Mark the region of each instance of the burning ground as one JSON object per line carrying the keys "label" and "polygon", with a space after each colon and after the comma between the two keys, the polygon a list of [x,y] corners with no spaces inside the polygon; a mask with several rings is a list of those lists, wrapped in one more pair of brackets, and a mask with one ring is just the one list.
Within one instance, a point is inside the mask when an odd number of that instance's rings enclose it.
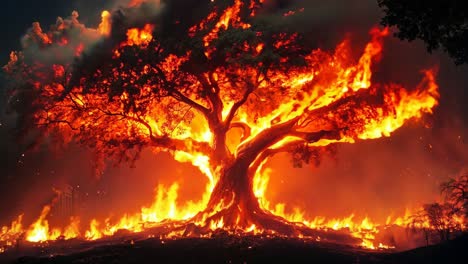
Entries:
{"label": "burning ground", "polygon": [[[440,96],[437,65],[425,65],[425,69],[410,73],[419,79],[410,86],[396,82],[380,82],[373,72],[385,55],[384,43],[391,31],[387,28],[370,28],[366,41],[354,48],[352,34],[338,39],[333,48],[318,48],[306,33],[295,30],[306,9],[292,4],[285,10],[271,2],[234,0],[230,1],[130,1],[114,11],[103,11],[98,28],[89,28],[79,21],[79,14],[74,11],[69,18],[61,19],[47,31],[36,22],[22,40],[23,51],[11,53],[10,60],[4,69],[8,76],[12,90],[10,105],[19,115],[19,133],[36,145],[48,143],[59,148],[74,145],[81,145],[89,149],[94,161],[94,175],[102,178],[107,164],[134,163],[143,155],[153,154],[199,169],[186,174],[183,181],[189,186],[194,176],[204,179],[200,193],[192,199],[181,199],[181,182],[177,180],[156,186],[152,202],[143,202],[138,209],[105,216],[98,210],[89,210],[66,219],[53,220],[53,209],[57,208],[66,191],[58,187],[55,196],[30,223],[23,220],[27,213],[19,215],[15,221],[2,229],[0,238],[6,250],[19,242],[48,243],[59,240],[92,241],[113,237],[122,231],[170,239],[181,237],[209,237],[220,230],[234,236],[290,237],[349,244],[371,249],[387,249],[397,247],[398,233],[411,221],[408,217],[416,212],[409,210],[398,215],[387,215],[378,223],[362,214],[328,219],[305,211],[298,206],[282,203],[279,194],[276,201],[268,199],[267,188],[275,169],[275,161],[280,161],[282,169],[310,164],[317,166],[337,156],[337,144],[367,144],[364,141],[390,137],[406,124],[422,126],[439,103]],[[427,219],[417,224],[416,228],[432,228]],[[191,11],[191,17],[184,13],[183,9]],[[453,219],[462,226],[463,219]],[[288,170],[282,173],[295,174]]]}
{"label": "burning ground", "polygon": [[[44,251],[36,257],[34,251],[30,251],[28,257],[19,258],[15,263],[148,263],[152,263],[156,260],[162,263],[187,263],[187,255],[191,258],[189,262],[218,263],[263,263],[267,262],[284,263],[307,263],[311,260],[322,263],[457,263],[466,258],[466,236],[454,240],[449,243],[423,248],[401,253],[366,251],[347,246],[317,242],[293,238],[286,238],[272,237],[268,238],[252,236],[234,237],[217,234],[209,239],[191,238],[180,238],[176,240],[145,239],[141,241],[129,239],[115,239],[110,246],[107,242],[82,244],[74,243],[63,244],[56,248],[52,246],[42,249]],[[8,256],[2,255],[0,260],[5,260]]]}

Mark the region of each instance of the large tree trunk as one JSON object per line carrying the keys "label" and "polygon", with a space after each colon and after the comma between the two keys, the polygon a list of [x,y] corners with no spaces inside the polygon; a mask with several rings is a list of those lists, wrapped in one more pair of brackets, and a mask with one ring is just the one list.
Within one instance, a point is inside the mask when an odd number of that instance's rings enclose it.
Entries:
{"label": "large tree trunk", "polygon": [[274,215],[262,209],[257,198],[254,193],[253,184],[253,178],[255,173],[249,168],[251,164],[250,160],[244,159],[236,159],[233,163],[225,167],[221,172],[219,180],[214,188],[206,209],[197,216],[198,220],[203,220],[208,227],[211,223],[218,223],[222,221],[224,229],[241,230],[250,230],[254,225],[256,230],[271,231],[283,234],[290,235],[300,232],[296,226],[282,218]]}
{"label": "large tree trunk", "polygon": [[[259,228],[271,230],[283,229],[282,233],[287,232],[291,232],[289,223],[283,219],[263,210],[254,194],[253,187],[253,179],[257,168],[250,167],[254,162],[267,147],[277,142],[287,134],[294,125],[297,120],[293,120],[280,124],[278,124],[264,131],[249,141],[239,146],[235,157],[224,158],[225,162],[216,162],[221,165],[221,169],[218,182],[214,188],[207,206],[206,210],[197,216],[198,220],[204,220],[207,225],[214,221],[222,221],[225,227],[246,229],[254,225]],[[217,140],[223,137],[215,136]],[[216,150],[214,154],[216,156]]]}
{"label": "large tree trunk", "polygon": [[244,160],[237,159],[231,164],[222,169],[220,177],[211,195],[207,208],[207,210],[212,210],[216,211],[220,210],[220,214],[226,224],[235,224],[245,226],[250,222],[250,214],[255,211],[259,211],[260,209],[258,201],[253,192],[253,180],[248,172],[249,164]]}
{"label": "large tree trunk", "polygon": [[[215,144],[215,151],[212,159],[217,161],[214,165],[220,165],[221,169],[218,182],[214,188],[206,209],[195,217],[195,222],[203,222],[208,226],[214,223],[222,223],[224,228],[233,229],[249,230],[253,225],[257,230],[272,231],[278,233],[290,235],[294,233],[303,233],[304,230],[297,225],[289,222],[282,218],[262,209],[257,198],[254,193],[253,184],[253,180],[258,167],[258,159],[263,159],[269,156],[262,155],[265,150],[285,137],[292,129],[297,121],[297,117],[295,119],[282,123],[277,124],[263,131],[248,141],[241,144],[234,155],[221,155],[221,159],[217,158],[217,149],[221,153],[225,153],[223,144]],[[307,134],[310,140],[317,140],[325,136],[323,131]],[[215,143],[220,139],[225,139],[219,136],[215,136]]]}

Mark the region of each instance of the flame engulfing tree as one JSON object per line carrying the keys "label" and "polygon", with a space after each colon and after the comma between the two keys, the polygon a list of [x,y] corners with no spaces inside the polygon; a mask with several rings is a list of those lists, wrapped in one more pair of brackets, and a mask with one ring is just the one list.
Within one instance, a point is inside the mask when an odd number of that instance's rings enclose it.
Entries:
{"label": "flame engulfing tree", "polygon": [[[144,147],[171,153],[179,161],[193,161],[212,182],[211,196],[204,210],[193,218],[196,223],[222,220],[226,228],[247,228],[253,226],[286,234],[297,230],[293,225],[262,208],[253,190],[253,177],[271,157],[278,153],[292,153],[296,163],[317,161],[323,148],[335,143],[378,138],[389,135],[409,120],[430,112],[437,103],[438,94],[433,71],[425,71],[421,84],[411,92],[396,84],[376,85],[371,83],[371,65],[380,59],[383,38],[389,33],[387,29],[370,31],[372,38],[359,59],[352,58],[348,39],[339,44],[334,52],[311,49],[302,35],[277,26],[271,26],[262,19],[262,1],[198,1],[192,10],[204,10],[209,7],[209,12],[196,12],[201,18],[188,18],[174,13],[175,0],[158,10],[159,1],[132,1],[132,6],[113,13],[104,12],[101,26],[95,30],[86,28],[77,21],[77,12],[69,19],[61,20],[48,32],[43,32],[37,23],[23,40],[24,52],[12,53],[10,62],[5,68],[14,81],[15,87],[12,103],[21,109],[23,129],[27,131],[34,127],[64,143],[78,142],[95,150],[100,157],[113,157],[118,162],[136,160]],[[280,18],[287,21],[295,12],[289,12]]]}

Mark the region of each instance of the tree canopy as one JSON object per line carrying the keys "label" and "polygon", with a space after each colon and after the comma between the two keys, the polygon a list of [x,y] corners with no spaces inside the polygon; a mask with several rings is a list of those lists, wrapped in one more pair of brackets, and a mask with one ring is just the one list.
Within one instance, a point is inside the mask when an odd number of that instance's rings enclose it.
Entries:
{"label": "tree canopy", "polygon": [[397,30],[396,35],[399,39],[411,41],[418,39],[423,40],[428,51],[431,52],[440,48],[451,56],[454,60],[456,64],[463,64],[468,63],[468,10],[466,7],[466,1],[460,0],[431,1],[419,0],[407,1],[405,0],[378,0],[378,4],[383,10],[385,14],[381,22],[384,26],[396,26]]}
{"label": "tree canopy", "polygon": [[[304,42],[301,35],[276,25],[272,27],[257,17],[262,2],[237,0],[198,4],[205,7],[205,17],[189,18],[176,16],[176,20],[164,19],[173,14],[167,7],[165,13],[152,17],[134,16],[148,6],[125,8],[113,13],[103,13],[103,21],[98,29],[87,28],[79,22],[77,11],[69,19],[61,19],[45,33],[37,22],[23,39],[23,51],[12,53],[10,62],[4,68],[15,84],[12,104],[23,118],[24,132],[36,126],[46,131],[59,131],[63,142],[77,141],[108,157],[116,157],[120,160],[135,160],[144,146],[152,146],[160,150],[206,153],[219,160],[237,155],[249,147],[264,144],[264,148],[272,147],[280,141],[287,144],[280,150],[292,152],[321,138],[334,138],[321,145],[387,136],[409,119],[430,111],[437,103],[438,94],[434,73],[428,70],[417,92],[409,93],[400,85],[373,86],[371,66],[380,59],[384,37],[388,34],[388,29],[372,29],[372,39],[359,60],[352,58],[348,39],[338,45],[334,52],[313,49]],[[226,145],[226,133],[234,127],[241,128],[244,133],[242,144],[230,151]],[[255,139],[256,135],[270,136],[268,143]],[[406,107],[407,102],[414,104],[411,109]],[[310,153],[296,157],[313,157]],[[281,19],[288,21],[289,13]]]}

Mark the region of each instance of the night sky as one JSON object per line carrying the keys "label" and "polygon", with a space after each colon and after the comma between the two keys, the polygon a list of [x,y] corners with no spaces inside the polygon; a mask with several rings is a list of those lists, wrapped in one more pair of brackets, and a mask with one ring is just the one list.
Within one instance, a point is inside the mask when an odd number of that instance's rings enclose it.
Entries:
{"label": "night sky", "polygon": [[[6,114],[5,107],[7,96],[7,87],[0,81],[1,89],[0,93],[1,97],[0,104],[1,111],[0,146],[0,225],[10,220],[2,221],[4,216],[8,218],[12,215],[25,210],[25,204],[29,204],[30,198],[23,199],[36,189],[43,189],[42,182],[44,175],[35,175],[39,170],[46,160],[55,159],[44,157],[45,152],[35,153],[23,157],[24,151],[24,146],[17,144],[13,134],[15,121],[14,116]],[[21,49],[21,39],[34,21],[39,21],[45,30],[55,22],[58,16],[67,17],[75,10],[79,10],[82,21],[95,26],[100,20],[100,10],[111,6],[114,1],[104,0],[97,0],[93,1],[83,0],[64,1],[60,0],[45,0],[41,1],[27,0],[9,0],[2,2],[2,7],[0,11],[0,23],[2,27],[2,41],[0,41],[0,64],[4,65],[8,62],[10,51]],[[52,192],[49,186],[44,193],[44,200],[39,202],[39,207],[50,198],[45,194]],[[53,165],[46,170],[51,174]],[[45,181],[46,186],[51,182]],[[53,174],[48,176],[53,178]]]}
{"label": "night sky", "polygon": [[[440,64],[439,82],[442,96],[441,103],[434,116],[424,120],[427,128],[420,124],[410,124],[390,138],[351,146],[339,147],[338,162],[326,162],[319,168],[306,168],[293,172],[291,166],[285,167],[274,166],[278,174],[276,181],[283,181],[288,172],[297,177],[287,186],[273,188],[273,199],[280,201],[286,197],[298,197],[305,208],[318,212],[334,203],[340,212],[346,212],[346,208],[361,204],[363,200],[373,200],[368,207],[373,209],[387,206],[396,208],[399,200],[410,197],[413,192],[420,191],[423,198],[432,197],[437,191],[438,182],[467,168],[468,156],[468,110],[467,106],[468,66],[456,67],[446,55],[439,53],[428,55],[421,42],[407,43],[391,38],[386,43],[385,57],[378,69],[375,78],[385,80],[391,79],[411,84],[420,79],[419,70]],[[91,178],[90,157],[82,149],[74,147],[59,155],[43,150],[33,153],[24,153],[24,146],[16,144],[12,134],[14,126],[14,117],[2,111],[0,133],[0,194],[0,225],[9,222],[12,217],[22,211],[37,210],[50,199],[51,186],[61,181],[75,181],[81,184]],[[105,0],[7,0],[2,2],[0,18],[1,31],[0,52],[0,64],[7,64],[9,51],[20,49],[20,40],[33,21],[40,21],[44,29],[56,20],[57,16],[68,17],[74,9],[80,12],[80,21],[93,27],[99,22],[101,9],[112,7],[115,1]],[[299,25],[307,28],[317,40],[317,45],[334,46],[346,32],[352,31],[358,46],[367,41],[367,31],[378,22],[381,15],[375,0],[329,1],[302,1],[310,13]],[[105,201],[119,202],[126,199],[136,192],[152,193],[152,188],[146,186],[165,180],[156,178],[144,168],[150,166],[153,173],[160,175],[168,168],[150,164],[155,159],[146,155],[134,171],[127,168],[109,170],[101,181],[93,180],[90,188],[103,189],[107,192],[119,192]],[[4,109],[7,98],[5,85],[0,83],[2,88],[0,106]],[[138,203],[145,199],[140,197],[129,201]],[[406,178],[408,184],[404,185],[397,179]],[[68,174],[66,178],[56,177],[59,173]],[[139,179],[129,184],[128,178]],[[328,190],[328,195],[318,190]],[[38,203],[31,206],[31,200]],[[167,160],[166,156],[159,159]],[[142,180],[137,178],[141,174]],[[354,195],[361,192],[361,196]]]}

